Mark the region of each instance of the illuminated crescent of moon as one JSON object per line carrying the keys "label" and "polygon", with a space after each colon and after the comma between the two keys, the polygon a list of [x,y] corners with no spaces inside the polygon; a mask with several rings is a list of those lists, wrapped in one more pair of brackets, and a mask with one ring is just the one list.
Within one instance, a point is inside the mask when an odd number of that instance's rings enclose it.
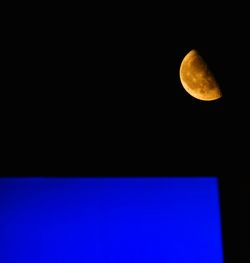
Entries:
{"label": "illuminated crescent of moon", "polygon": [[181,64],[180,69],[180,79],[183,86],[186,91],[192,96],[198,99],[205,101],[210,101],[218,99],[222,97],[222,93],[220,88],[214,76],[203,59],[196,50],[191,50],[184,58]]}

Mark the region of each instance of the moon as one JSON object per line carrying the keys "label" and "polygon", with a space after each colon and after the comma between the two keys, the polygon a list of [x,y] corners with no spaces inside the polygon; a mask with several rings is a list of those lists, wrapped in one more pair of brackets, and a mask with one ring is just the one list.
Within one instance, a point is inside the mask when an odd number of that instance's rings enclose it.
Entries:
{"label": "moon", "polygon": [[222,97],[222,93],[218,83],[210,70],[204,60],[197,51],[198,50],[193,49],[186,55],[182,61],[180,68],[180,79],[183,86],[186,91],[192,96],[197,99],[205,101],[209,101],[216,100]]}

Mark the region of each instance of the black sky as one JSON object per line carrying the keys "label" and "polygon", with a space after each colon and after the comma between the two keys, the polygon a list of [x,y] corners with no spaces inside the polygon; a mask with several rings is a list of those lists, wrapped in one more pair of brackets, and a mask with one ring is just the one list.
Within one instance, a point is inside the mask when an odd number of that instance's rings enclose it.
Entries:
{"label": "black sky", "polygon": [[[182,15],[176,15],[173,21],[168,15],[135,11],[103,12],[95,10],[84,16],[66,16],[50,11],[45,20],[39,16],[23,17],[23,23],[14,23],[13,29],[9,34],[9,68],[16,72],[9,75],[9,86],[23,88],[7,89],[3,116],[12,128],[7,134],[13,134],[11,142],[21,145],[18,149],[28,148],[27,160],[32,159],[34,163],[49,163],[58,162],[54,169],[61,167],[61,161],[71,159],[79,173],[98,173],[105,170],[109,173],[119,173],[208,174],[222,173],[245,165],[243,150],[238,146],[247,144],[247,68],[245,64],[248,54],[247,44],[244,34],[241,34],[222,18],[218,24],[214,14],[214,23],[206,23],[202,20],[203,30],[199,30],[196,24],[185,18],[176,23]],[[205,60],[222,88],[223,96],[219,101],[203,102],[195,99],[185,92],[179,78],[179,70],[182,59],[192,49],[197,49]],[[68,164],[68,172],[72,169],[69,161],[63,162],[63,166]],[[85,159],[85,166],[80,161]],[[16,130],[21,131],[17,136]]]}

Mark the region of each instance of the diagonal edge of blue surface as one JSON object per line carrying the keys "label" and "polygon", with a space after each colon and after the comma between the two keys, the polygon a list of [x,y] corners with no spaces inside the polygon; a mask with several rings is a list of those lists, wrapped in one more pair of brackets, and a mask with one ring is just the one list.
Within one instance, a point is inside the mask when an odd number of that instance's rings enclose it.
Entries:
{"label": "diagonal edge of blue surface", "polygon": [[184,262],[223,263],[221,214],[218,185],[218,179],[214,177],[169,177],[121,178],[108,177],[104,178],[0,178],[0,262],[110,262],[164,262],[175,263]]}

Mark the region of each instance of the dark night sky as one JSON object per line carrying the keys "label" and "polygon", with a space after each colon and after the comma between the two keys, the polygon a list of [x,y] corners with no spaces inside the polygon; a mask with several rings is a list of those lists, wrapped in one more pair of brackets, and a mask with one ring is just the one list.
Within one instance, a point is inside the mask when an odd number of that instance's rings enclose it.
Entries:
{"label": "dark night sky", "polygon": [[[9,69],[16,73],[9,76],[9,86],[21,88],[7,90],[3,106],[3,122],[6,118],[6,136],[12,138],[6,143],[10,156],[15,152],[17,159],[24,171],[32,173],[39,169],[42,174],[51,168],[51,173],[76,173],[96,174],[100,173],[115,174],[221,174],[225,174],[229,171],[243,171],[247,168],[245,151],[248,142],[247,127],[248,74],[246,64],[248,53],[246,35],[230,25],[224,17],[218,24],[213,12],[214,23],[204,24],[201,31],[188,19],[177,24],[164,15],[132,12],[129,17],[125,11],[111,14],[93,12],[90,16],[70,16],[66,18],[52,12],[45,19],[40,19],[38,14],[30,19],[23,17],[22,22],[14,23],[8,40],[9,56]],[[223,97],[219,101],[203,102],[193,98],[183,89],[179,77],[179,70],[182,59],[193,47],[199,51],[216,77],[222,89]],[[27,156],[23,153],[23,149],[27,149]]]}
{"label": "dark night sky", "polygon": [[[248,143],[247,121],[248,91],[248,69],[245,64],[249,56],[249,52],[244,27],[232,26],[229,13],[222,17],[218,11],[213,10],[213,19],[206,17],[204,13],[195,13],[195,21],[191,21],[192,13],[178,14],[171,18],[172,8],[153,9],[149,12],[145,5],[141,10],[134,7],[127,12],[125,7],[114,12],[96,8],[84,15],[75,13],[55,11],[51,6],[46,13],[46,20],[43,14],[35,13],[5,23],[11,28],[6,39],[9,51],[7,69],[10,89],[6,89],[6,95],[2,105],[3,119],[5,126],[7,156],[12,156],[14,150],[21,167],[33,174],[39,166],[41,174],[51,168],[51,173],[72,173],[73,166],[77,173],[152,174],[225,174],[229,171],[247,170],[245,151]],[[195,99],[185,92],[179,80],[179,70],[182,59],[193,47],[199,51],[216,77],[223,91],[223,99],[211,102],[203,102]],[[27,156],[23,153],[23,149],[27,149]],[[196,25],[199,20],[201,28]]]}

